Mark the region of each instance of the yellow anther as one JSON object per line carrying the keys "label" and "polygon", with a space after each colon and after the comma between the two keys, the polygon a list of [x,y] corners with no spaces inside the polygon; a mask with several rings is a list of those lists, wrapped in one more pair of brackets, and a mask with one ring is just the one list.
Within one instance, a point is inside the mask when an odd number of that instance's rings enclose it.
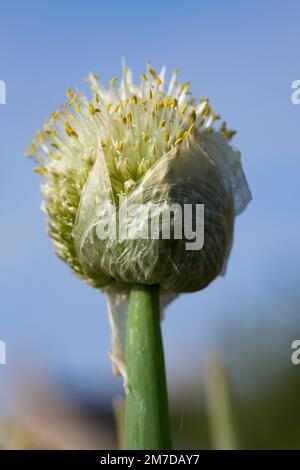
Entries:
{"label": "yellow anther", "polygon": [[193,122],[197,121],[196,120],[197,115],[196,114],[195,110],[193,110],[189,115],[190,120]]}
{"label": "yellow anther", "polygon": [[112,106],[112,103],[108,103],[106,106],[107,111],[111,111],[110,110]]}
{"label": "yellow anther", "polygon": [[51,142],[50,145],[54,148],[58,150],[59,150],[59,146],[54,142]]}
{"label": "yellow anther", "polygon": [[140,99],[140,104],[143,105],[147,104],[147,100],[143,99]]}
{"label": "yellow anther", "polygon": [[149,67],[148,70],[151,76],[155,79],[157,76],[155,69],[151,67]]}
{"label": "yellow anther", "polygon": [[148,80],[148,79],[145,73],[141,73],[140,76],[143,81],[147,82]]}
{"label": "yellow anther", "polygon": [[152,111],[157,111],[158,107],[157,102],[156,100],[153,100],[152,105]]}
{"label": "yellow anther", "polygon": [[195,126],[193,123],[188,130],[188,132],[187,130],[188,134],[189,136],[192,132]]}
{"label": "yellow anther", "polygon": [[125,67],[123,69],[123,73],[125,76],[128,72],[128,69],[129,68]]}
{"label": "yellow anther", "polygon": [[146,143],[150,140],[150,136],[147,132],[144,137],[144,142]]}
{"label": "yellow anther", "polygon": [[152,100],[153,95],[151,90],[149,88],[148,93],[148,99],[149,101]]}
{"label": "yellow anther", "polygon": [[156,155],[156,149],[155,145],[153,145],[151,150],[153,155]]}
{"label": "yellow anther", "polygon": [[171,96],[167,95],[162,102],[163,104],[163,106],[167,107],[169,103],[171,98],[169,97]]}
{"label": "yellow anther", "polygon": [[113,86],[116,82],[118,79],[117,75],[116,77],[115,75],[110,81],[110,85]]}
{"label": "yellow anther", "polygon": [[44,167],[34,167],[33,171],[38,174],[42,174],[42,175],[46,173],[47,173],[46,167],[42,166]]}
{"label": "yellow anther", "polygon": [[174,96],[171,100],[170,105],[171,108],[175,108],[178,104],[178,102],[176,98]]}
{"label": "yellow anther", "polygon": [[175,145],[178,145],[182,143],[182,137],[178,138],[175,142]]}
{"label": "yellow anther", "polygon": [[68,118],[71,120],[75,120],[74,119],[75,116],[72,114],[68,114]]}
{"label": "yellow anther", "polygon": [[96,114],[95,113],[95,109],[92,103],[90,101],[88,104],[89,113],[92,115]]}
{"label": "yellow anther", "polygon": [[78,138],[78,134],[76,132],[68,122],[67,121],[63,124],[65,124],[65,130],[68,136],[76,138]]}
{"label": "yellow anther", "polygon": [[199,98],[199,99],[201,103],[207,102],[208,104],[209,100],[208,99],[202,96]]}
{"label": "yellow anther", "polygon": [[227,129],[226,123],[224,122],[223,121],[220,127],[220,131],[224,133],[224,134],[227,138],[229,141],[236,133],[236,131]]}
{"label": "yellow anther", "polygon": [[177,133],[176,134],[176,138],[177,140],[181,138],[183,134],[183,129],[179,129]]}
{"label": "yellow anther", "polygon": [[182,104],[184,105],[180,106],[179,111],[182,116],[185,112],[187,107],[187,104]]}
{"label": "yellow anther", "polygon": [[67,88],[66,93],[68,98],[72,98],[74,93],[73,92],[70,88]]}
{"label": "yellow anther", "polygon": [[119,103],[115,106],[114,111],[116,113],[119,111],[120,107],[120,103]]}
{"label": "yellow anther", "polygon": [[207,116],[209,115],[210,111],[211,111],[209,106],[207,105],[202,112],[202,115],[206,117]]}
{"label": "yellow anther", "polygon": [[127,119],[128,123],[131,123],[132,121],[132,114],[129,112],[127,115]]}
{"label": "yellow anther", "polygon": [[100,98],[98,93],[96,92],[94,95],[94,99],[97,104],[100,102]]}
{"label": "yellow anther", "polygon": [[98,88],[97,87],[96,85],[93,85],[90,87],[92,91],[96,92]]}
{"label": "yellow anther", "polygon": [[36,137],[37,137],[40,144],[43,144],[45,140],[45,138],[43,134],[39,129],[37,132],[36,130]]}
{"label": "yellow anther", "polygon": [[100,143],[102,148],[105,149],[107,146],[106,142],[104,141],[106,140],[102,140]]}
{"label": "yellow anther", "polygon": [[48,156],[52,159],[56,159],[56,155],[50,150],[48,150]]}
{"label": "yellow anther", "polygon": [[151,115],[151,116],[154,121],[155,117],[155,112],[153,111],[152,110]]}
{"label": "yellow anther", "polygon": [[136,106],[137,102],[137,98],[134,94],[132,97],[132,101],[134,105],[135,104]]}
{"label": "yellow anther", "polygon": [[166,120],[161,120],[159,124],[159,128],[163,128],[165,126]]}
{"label": "yellow anther", "polygon": [[71,100],[70,101],[71,106],[72,105],[76,102],[77,98],[77,94],[75,92]]}
{"label": "yellow anther", "polygon": [[124,101],[124,105],[127,106],[129,102],[129,98],[126,98]]}
{"label": "yellow anther", "polygon": [[122,119],[122,124],[126,125],[127,123],[127,121],[126,116],[122,116],[121,121]]}
{"label": "yellow anther", "polygon": [[166,132],[164,136],[164,139],[167,143],[170,139],[170,135],[169,132]]}
{"label": "yellow anther", "polygon": [[60,112],[58,111],[56,111],[52,113],[51,115],[52,119],[55,119],[53,120],[57,119],[58,115],[59,117]]}
{"label": "yellow anther", "polygon": [[81,102],[77,103],[75,108],[76,112],[80,112],[79,111],[81,107],[81,103],[79,103]]}
{"label": "yellow anther", "polygon": [[162,85],[163,83],[163,82],[159,76],[156,77],[156,83],[157,81],[158,85]]}

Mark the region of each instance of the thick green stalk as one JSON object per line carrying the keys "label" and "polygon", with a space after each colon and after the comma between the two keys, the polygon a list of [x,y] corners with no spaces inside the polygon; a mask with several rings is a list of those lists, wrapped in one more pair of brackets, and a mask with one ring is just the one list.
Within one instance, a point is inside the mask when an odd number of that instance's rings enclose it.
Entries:
{"label": "thick green stalk", "polygon": [[131,291],[128,314],[126,337],[125,357],[127,374],[127,384],[125,410],[125,449],[171,449],[171,440],[165,372],[163,349],[160,327],[159,294],[159,286],[134,285]]}

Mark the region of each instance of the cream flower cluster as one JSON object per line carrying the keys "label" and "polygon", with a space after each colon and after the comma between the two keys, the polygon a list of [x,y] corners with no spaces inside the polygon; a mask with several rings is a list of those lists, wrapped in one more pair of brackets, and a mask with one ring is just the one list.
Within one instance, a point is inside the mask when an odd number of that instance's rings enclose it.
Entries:
{"label": "cream flower cluster", "polygon": [[131,192],[138,182],[154,163],[173,148],[184,143],[196,128],[200,134],[223,133],[229,140],[235,132],[227,129],[225,122],[215,126],[220,116],[214,113],[208,99],[201,97],[197,100],[191,95],[189,82],[177,83],[177,70],[173,72],[170,82],[165,86],[165,67],[158,74],[151,65],[147,64],[146,72],[141,74],[139,84],[134,83],[131,70],[124,66],[122,79],[113,76],[107,89],[96,74],[91,74],[87,79],[92,91],[90,99],[84,94],[68,89],[66,102],[58,109],[37,133],[26,154],[35,157],[37,164],[35,170],[46,178],[42,189],[45,200],[43,207],[49,218],[49,233],[54,242],[57,255],[68,263],[78,275],[87,278],[77,258],[73,241],[73,229],[83,188],[100,150],[102,149],[111,183],[116,206],[120,197]]}

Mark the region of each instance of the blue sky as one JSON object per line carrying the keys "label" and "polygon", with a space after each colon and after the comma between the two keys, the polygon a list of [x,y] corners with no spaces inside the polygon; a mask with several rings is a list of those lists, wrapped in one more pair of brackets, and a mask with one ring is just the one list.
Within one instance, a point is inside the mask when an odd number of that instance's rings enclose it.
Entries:
{"label": "blue sky", "polygon": [[[239,129],[233,143],[242,150],[243,164],[253,195],[249,208],[237,219],[234,245],[225,278],[219,278],[205,291],[181,297],[169,307],[163,327],[170,382],[183,379],[182,369],[200,366],[202,351],[222,347],[219,337],[231,327],[251,329],[263,324],[267,333],[278,334],[290,320],[287,302],[294,294],[299,283],[299,137],[300,107],[291,103],[291,82],[300,77],[298,52],[300,5],[297,1],[166,1],[137,2],[65,1],[11,1],[1,3],[0,54],[0,79],[5,80],[7,88],[7,104],[0,107],[0,152],[1,162],[0,211],[1,215],[0,338],[7,343],[8,365],[0,369],[1,388],[9,391],[11,376],[30,371],[32,366],[65,374],[80,387],[85,376],[91,376],[103,389],[112,383],[107,352],[110,343],[105,297],[75,278],[66,266],[53,255],[40,205],[39,177],[32,173],[32,164],[22,156],[35,131],[64,99],[66,86],[80,86],[88,72],[96,71],[105,82],[120,72],[120,57],[125,56],[127,62],[137,74],[143,70],[145,61],[150,58],[155,68],[166,64],[170,70],[178,66],[183,80],[190,80],[194,94],[208,96],[215,110],[225,117],[231,128]],[[272,304],[273,316],[266,313]]]}

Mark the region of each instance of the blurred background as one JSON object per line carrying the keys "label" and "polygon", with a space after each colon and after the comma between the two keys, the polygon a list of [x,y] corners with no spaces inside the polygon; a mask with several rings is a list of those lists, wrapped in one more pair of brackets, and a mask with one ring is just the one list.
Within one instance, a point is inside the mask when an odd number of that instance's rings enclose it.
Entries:
{"label": "blurred background", "polygon": [[1,228],[0,235],[0,339],[6,342],[7,364],[0,367],[0,448],[116,448],[117,442],[113,405],[119,410],[122,380],[112,376],[109,356],[110,336],[105,296],[74,277],[67,266],[54,256],[41,209],[40,178],[32,172],[32,163],[22,156],[35,132],[64,99],[66,86],[81,86],[83,78],[91,71],[98,73],[104,82],[121,73],[120,59],[123,55],[138,77],[148,58],[158,70],[165,63],[170,73],[175,66],[181,69],[181,80],[191,80],[193,94],[208,96],[214,109],[225,118],[230,128],[239,130],[233,142],[242,152],[243,166],[254,198],[248,208],[236,221],[235,239],[226,275],[201,292],[181,296],[168,307],[162,327],[163,331],[175,448],[300,448],[300,367],[291,363],[291,341],[300,338],[299,178],[300,174],[299,143],[300,105],[291,104],[291,82],[300,78],[298,53],[300,5],[298,1],[254,0],[250,2],[212,0],[208,1],[97,1],[12,0],[0,3],[0,79],[5,81],[7,89],[6,105],[0,105],[0,150],[1,166],[0,199]]}

